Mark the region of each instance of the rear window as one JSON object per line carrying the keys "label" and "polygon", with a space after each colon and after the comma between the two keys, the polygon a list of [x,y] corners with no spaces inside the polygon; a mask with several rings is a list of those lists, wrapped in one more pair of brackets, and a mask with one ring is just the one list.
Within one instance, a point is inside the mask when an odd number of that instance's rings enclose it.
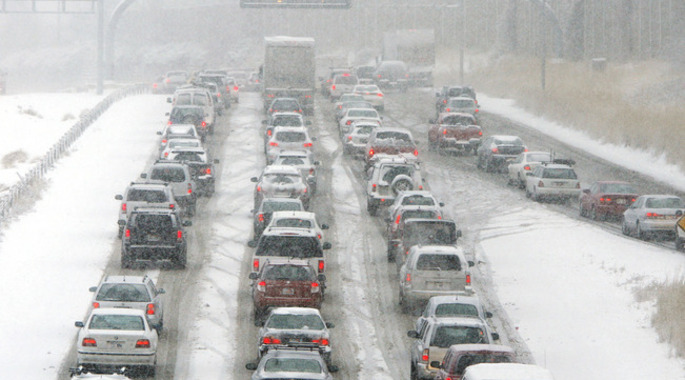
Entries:
{"label": "rear window", "polygon": [[180,94],[177,96],[176,103],[178,105],[190,105],[191,103],[191,95],[189,94]]}
{"label": "rear window", "polygon": [[275,265],[271,266],[267,266],[264,271],[263,279],[268,280],[301,281],[309,281],[314,280],[314,273],[310,268],[302,266],[292,265]]}
{"label": "rear window", "polygon": [[376,139],[385,140],[398,140],[402,141],[411,142],[411,137],[409,134],[401,132],[380,132],[376,134]]}
{"label": "rear window", "polygon": [[185,172],[182,168],[178,167],[154,167],[151,172],[150,179],[155,180],[160,180],[166,182],[184,182],[186,179]]}
{"label": "rear window", "polygon": [[277,184],[293,184],[301,182],[301,177],[296,175],[282,174],[268,174],[263,177],[264,182],[268,183]]}
{"label": "rear window", "polygon": [[646,208],[680,208],[685,207],[683,201],[679,198],[651,198],[646,200]]}
{"label": "rear window", "polygon": [[268,213],[276,211],[301,211],[301,207],[299,203],[293,202],[265,202],[262,208],[265,213]]}
{"label": "rear window", "polygon": [[168,200],[165,192],[160,190],[130,189],[127,195],[127,201],[135,202],[138,201],[143,202],[158,203],[167,202]]}
{"label": "rear window", "polygon": [[449,101],[449,105],[452,107],[460,108],[464,108],[475,107],[475,103],[473,100],[467,99],[453,99]]}
{"label": "rear window", "polygon": [[349,111],[348,116],[353,117],[379,118],[377,111],[370,109],[367,110],[353,110]]}
{"label": "rear window", "polygon": [[120,283],[104,283],[100,288],[96,297],[96,301],[108,301],[131,302],[150,302],[151,300],[144,284]]}
{"label": "rear window", "polygon": [[320,247],[319,240],[315,237],[289,236],[263,236],[260,240],[259,245],[256,251],[255,255],[260,256],[270,256],[287,257],[302,258],[323,257],[323,252]]}
{"label": "rear window", "polygon": [[280,132],[276,133],[276,140],[283,142],[302,142],[306,141],[306,134],[301,132]]}
{"label": "rear window", "polygon": [[479,317],[478,310],[475,305],[468,304],[454,303],[444,303],[446,304],[441,304],[436,307],[435,313],[435,317],[465,316],[474,316]]}
{"label": "rear window", "polygon": [[414,166],[405,166],[403,165],[393,166],[388,165],[383,167],[382,180],[390,184],[397,176],[401,175],[405,175],[411,177],[414,172]]}
{"label": "rear window", "polygon": [[128,315],[94,315],[89,325],[89,329],[104,330],[128,330],[145,331],[144,322],[141,317]]}
{"label": "rear window", "polygon": [[550,154],[546,153],[537,153],[535,154],[528,154],[527,159],[527,161],[532,162],[550,162],[551,158]]}
{"label": "rear window", "polygon": [[523,141],[517,138],[515,139],[506,140],[500,139],[495,139],[494,142],[497,145],[510,145],[523,146]]}
{"label": "rear window", "polygon": [[272,108],[281,111],[295,111],[300,109],[299,105],[297,102],[293,101],[278,101],[274,103]]}
{"label": "rear window", "polygon": [[455,344],[466,344],[489,343],[482,328],[477,327],[457,326],[438,326],[435,330],[430,345],[442,348],[447,348]]}
{"label": "rear window", "polygon": [[280,219],[274,222],[277,227],[284,227],[305,228],[312,228],[313,226],[311,220],[292,218],[285,219]]}
{"label": "rear window", "polygon": [[570,179],[574,180],[577,179],[576,172],[572,169],[568,169],[546,168],[543,173],[543,178],[556,179]]}
{"label": "rear window", "polygon": [[323,330],[325,326],[323,322],[319,316],[314,314],[301,315],[291,314],[275,314],[270,317],[265,326],[268,328],[277,329],[298,329]]}
{"label": "rear window", "polygon": [[302,119],[298,117],[293,115],[294,116],[278,116],[274,118],[271,124],[275,126],[302,126],[303,124]]}
{"label": "rear window", "polygon": [[337,84],[355,85],[358,83],[358,79],[356,76],[350,75],[340,75],[335,78],[334,82]]}
{"label": "rear window", "polygon": [[320,364],[317,360],[294,358],[272,358],[267,360],[264,366],[264,372],[294,372],[315,373],[317,374],[323,372]]}
{"label": "rear window", "polygon": [[199,162],[204,162],[203,157],[204,155],[201,154],[196,152],[177,152],[179,153],[174,153],[174,155],[173,159],[176,160],[184,161]]}
{"label": "rear window", "polygon": [[405,225],[405,240],[418,244],[427,244],[448,245],[453,244],[456,236],[456,227],[451,223],[444,223],[438,221],[434,222],[418,222]]}
{"label": "rear window", "polygon": [[300,165],[304,165],[305,163],[303,159],[295,157],[287,157],[280,160],[279,164],[284,165],[289,165],[293,166]]}
{"label": "rear window", "polygon": [[412,196],[408,196],[403,198],[402,203],[402,205],[409,205],[430,206],[435,205],[434,201],[431,197],[427,197],[419,195],[414,195]]}
{"label": "rear window", "polygon": [[607,184],[602,184],[600,187],[602,192],[620,194],[635,194],[636,192],[634,188],[630,184],[612,183]]}
{"label": "rear window", "polygon": [[425,210],[412,210],[410,211],[406,211],[403,215],[403,219],[418,218],[423,218],[428,219],[437,218],[437,214],[433,211]]}
{"label": "rear window", "polygon": [[140,214],[134,217],[134,224],[136,230],[142,230],[148,233],[153,233],[157,232],[163,234],[170,231],[175,230],[170,216],[168,215]]}
{"label": "rear window", "polygon": [[467,367],[473,365],[481,363],[507,363],[511,362],[511,357],[506,355],[496,354],[467,354],[460,357],[456,369],[456,374],[462,374]]}
{"label": "rear window", "polygon": [[442,119],[442,124],[453,125],[459,125],[457,124],[466,125],[470,125],[474,123],[474,122],[473,118],[464,116],[452,115],[446,117]]}
{"label": "rear window", "polygon": [[418,259],[416,265],[416,270],[439,271],[461,271],[461,263],[459,258],[457,255],[441,254],[421,254]]}

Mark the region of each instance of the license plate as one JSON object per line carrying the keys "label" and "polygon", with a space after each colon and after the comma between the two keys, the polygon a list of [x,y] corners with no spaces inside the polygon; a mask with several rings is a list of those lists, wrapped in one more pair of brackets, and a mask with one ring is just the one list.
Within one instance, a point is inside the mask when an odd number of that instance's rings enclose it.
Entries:
{"label": "license plate", "polygon": [[554,182],[552,183],[556,186],[564,186],[565,182]]}
{"label": "license plate", "polygon": [[125,342],[119,341],[107,341],[108,344],[110,348],[123,348],[123,346]]}
{"label": "license plate", "polygon": [[156,242],[161,240],[161,237],[157,235],[148,235],[147,238],[148,241],[151,241]]}
{"label": "license plate", "polygon": [[621,204],[621,205],[626,203],[626,200],[621,198],[617,199],[616,202],[617,204]]}
{"label": "license plate", "polygon": [[301,343],[302,341],[302,339],[298,338],[290,338],[288,341],[292,343]]}
{"label": "license plate", "polygon": [[290,288],[285,288],[281,290],[282,295],[294,295],[294,289]]}
{"label": "license plate", "polygon": [[444,283],[442,282],[429,282],[430,285],[434,288],[443,288]]}

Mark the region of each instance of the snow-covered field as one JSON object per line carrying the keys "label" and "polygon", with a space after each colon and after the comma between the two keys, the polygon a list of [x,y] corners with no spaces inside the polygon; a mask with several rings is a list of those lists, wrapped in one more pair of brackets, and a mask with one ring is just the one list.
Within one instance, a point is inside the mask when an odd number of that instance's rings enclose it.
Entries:
{"label": "snow-covered field", "polygon": [[[509,212],[492,219],[480,233],[479,258],[489,263],[499,299],[540,365],[550,368],[558,379],[684,379],[683,361],[672,356],[668,346],[659,342],[650,322],[653,304],[635,301],[632,290],[682,274],[685,258],[674,251],[613,234],[596,226],[567,217],[538,204],[513,205]],[[127,98],[112,106],[75,144],[70,155],[61,160],[48,176],[48,186],[31,211],[21,215],[3,231],[0,246],[0,287],[4,289],[0,314],[0,378],[55,379],[62,360],[71,349],[77,330],[72,323],[83,318],[91,296],[86,289],[99,281],[116,240],[114,194],[120,192],[124,183],[138,176],[158,137],[153,133],[163,124],[168,107],[163,97],[147,95]],[[195,311],[191,340],[206,343],[183,348],[190,361],[176,366],[188,378],[231,373],[233,364],[226,361],[237,350],[235,342],[230,341],[235,321],[234,302],[239,264],[230,269],[245,241],[249,223],[245,211],[251,207],[251,185],[247,182],[260,162],[238,162],[228,147],[218,158],[225,162],[223,179],[244,190],[245,197],[236,199],[220,198],[223,209],[238,216],[217,222],[217,240],[210,243],[212,259],[202,276],[205,280],[197,303],[215,305],[208,311]],[[653,164],[647,172],[681,189],[685,184],[683,169],[661,166],[657,157],[642,156],[609,145],[593,146],[560,126],[553,126],[568,140],[607,158],[620,157],[620,163],[640,171],[646,161]],[[552,124],[517,110],[508,101],[480,96],[484,111],[507,115],[545,131],[551,130]],[[45,124],[30,133],[40,137],[11,143],[3,139],[0,156],[20,148],[35,156],[55,142],[47,138],[51,125]],[[23,102],[46,115],[79,113],[78,102],[59,110],[55,101],[39,95],[25,95]],[[339,181],[336,198],[353,191],[351,181]],[[21,113],[10,125],[29,123],[35,117]],[[374,375],[387,373],[386,365],[376,364],[371,371]],[[254,138],[237,134],[228,138],[243,142]],[[341,202],[341,215],[356,215]],[[359,317],[360,335],[368,322]],[[371,350],[368,354],[380,360],[378,353]],[[229,275],[217,269],[229,267]]]}

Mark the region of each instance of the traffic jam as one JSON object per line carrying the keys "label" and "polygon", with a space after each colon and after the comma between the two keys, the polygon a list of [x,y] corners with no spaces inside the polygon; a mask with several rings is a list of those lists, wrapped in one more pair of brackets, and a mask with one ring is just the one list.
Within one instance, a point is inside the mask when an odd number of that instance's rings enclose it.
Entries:
{"label": "traffic jam", "polygon": [[[480,126],[481,112],[474,88],[467,86],[443,86],[434,93],[434,115],[424,136],[415,136],[416,131],[401,126],[385,113],[395,95],[417,90],[401,61],[380,62],[372,71],[346,67],[335,68],[316,86],[318,94],[273,94],[262,87],[260,74],[227,70],[169,71],[152,85],[152,92],[169,98],[168,123],[158,133],[157,158],[114,199],[120,202],[117,225],[121,245],[120,268],[140,270],[149,266],[188,271],[188,228],[194,224],[200,198],[210,199],[217,191],[215,173],[224,160],[207,148],[224,124],[220,120],[242,106],[240,91],[262,91],[263,121],[254,129],[266,166],[253,178],[252,236],[248,243],[251,322],[257,330],[258,344],[245,350],[255,353],[253,362],[241,363],[250,379],[334,379],[348,374],[336,352],[335,327],[336,304],[329,300],[332,289],[332,258],[338,249],[326,237],[331,226],[320,215],[329,215],[331,183],[322,183],[321,174],[336,164],[318,159],[325,157],[322,136],[335,137],[345,166],[350,168],[365,199],[361,213],[370,217],[383,236],[384,252],[376,252],[396,275],[391,287],[397,290],[398,310],[415,321],[406,333],[406,367],[411,379],[504,379],[552,379],[551,372],[524,359],[492,321],[499,317],[486,309],[473,275],[474,258],[462,245],[462,227],[445,208],[445,202],[433,194],[421,160],[427,151],[448,159],[471,160],[485,174],[500,176],[511,187],[520,189],[535,202],[577,203],[580,216],[597,221],[620,221],[622,233],[645,240],[662,235],[682,251],[685,238],[684,202],[676,195],[641,195],[625,181],[599,181],[582,190],[572,157],[559,157],[547,150],[530,151],[519,135],[489,134]],[[158,287],[152,277],[137,270],[135,275],[108,274],[90,290],[93,295],[87,318],[77,322],[75,377],[86,379],[94,373],[113,374],[111,378],[155,377],[160,334],[164,331],[164,300],[175,296]],[[274,46],[284,46],[284,39],[275,39]],[[252,92],[247,99],[259,102]],[[295,42],[309,44],[304,38]]]}

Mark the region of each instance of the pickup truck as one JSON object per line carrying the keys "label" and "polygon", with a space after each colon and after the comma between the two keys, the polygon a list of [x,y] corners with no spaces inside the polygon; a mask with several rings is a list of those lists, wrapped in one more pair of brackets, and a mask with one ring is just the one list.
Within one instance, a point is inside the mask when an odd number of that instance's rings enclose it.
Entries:
{"label": "pickup truck", "polygon": [[380,128],[373,131],[369,137],[365,151],[365,160],[367,171],[373,164],[374,156],[381,154],[386,155],[413,156],[418,158],[418,150],[410,131],[402,128]]}
{"label": "pickup truck", "polygon": [[439,153],[454,152],[475,153],[480,144],[483,133],[474,116],[467,113],[440,113],[437,119],[429,121],[428,139],[430,149],[434,150],[437,149]]}

